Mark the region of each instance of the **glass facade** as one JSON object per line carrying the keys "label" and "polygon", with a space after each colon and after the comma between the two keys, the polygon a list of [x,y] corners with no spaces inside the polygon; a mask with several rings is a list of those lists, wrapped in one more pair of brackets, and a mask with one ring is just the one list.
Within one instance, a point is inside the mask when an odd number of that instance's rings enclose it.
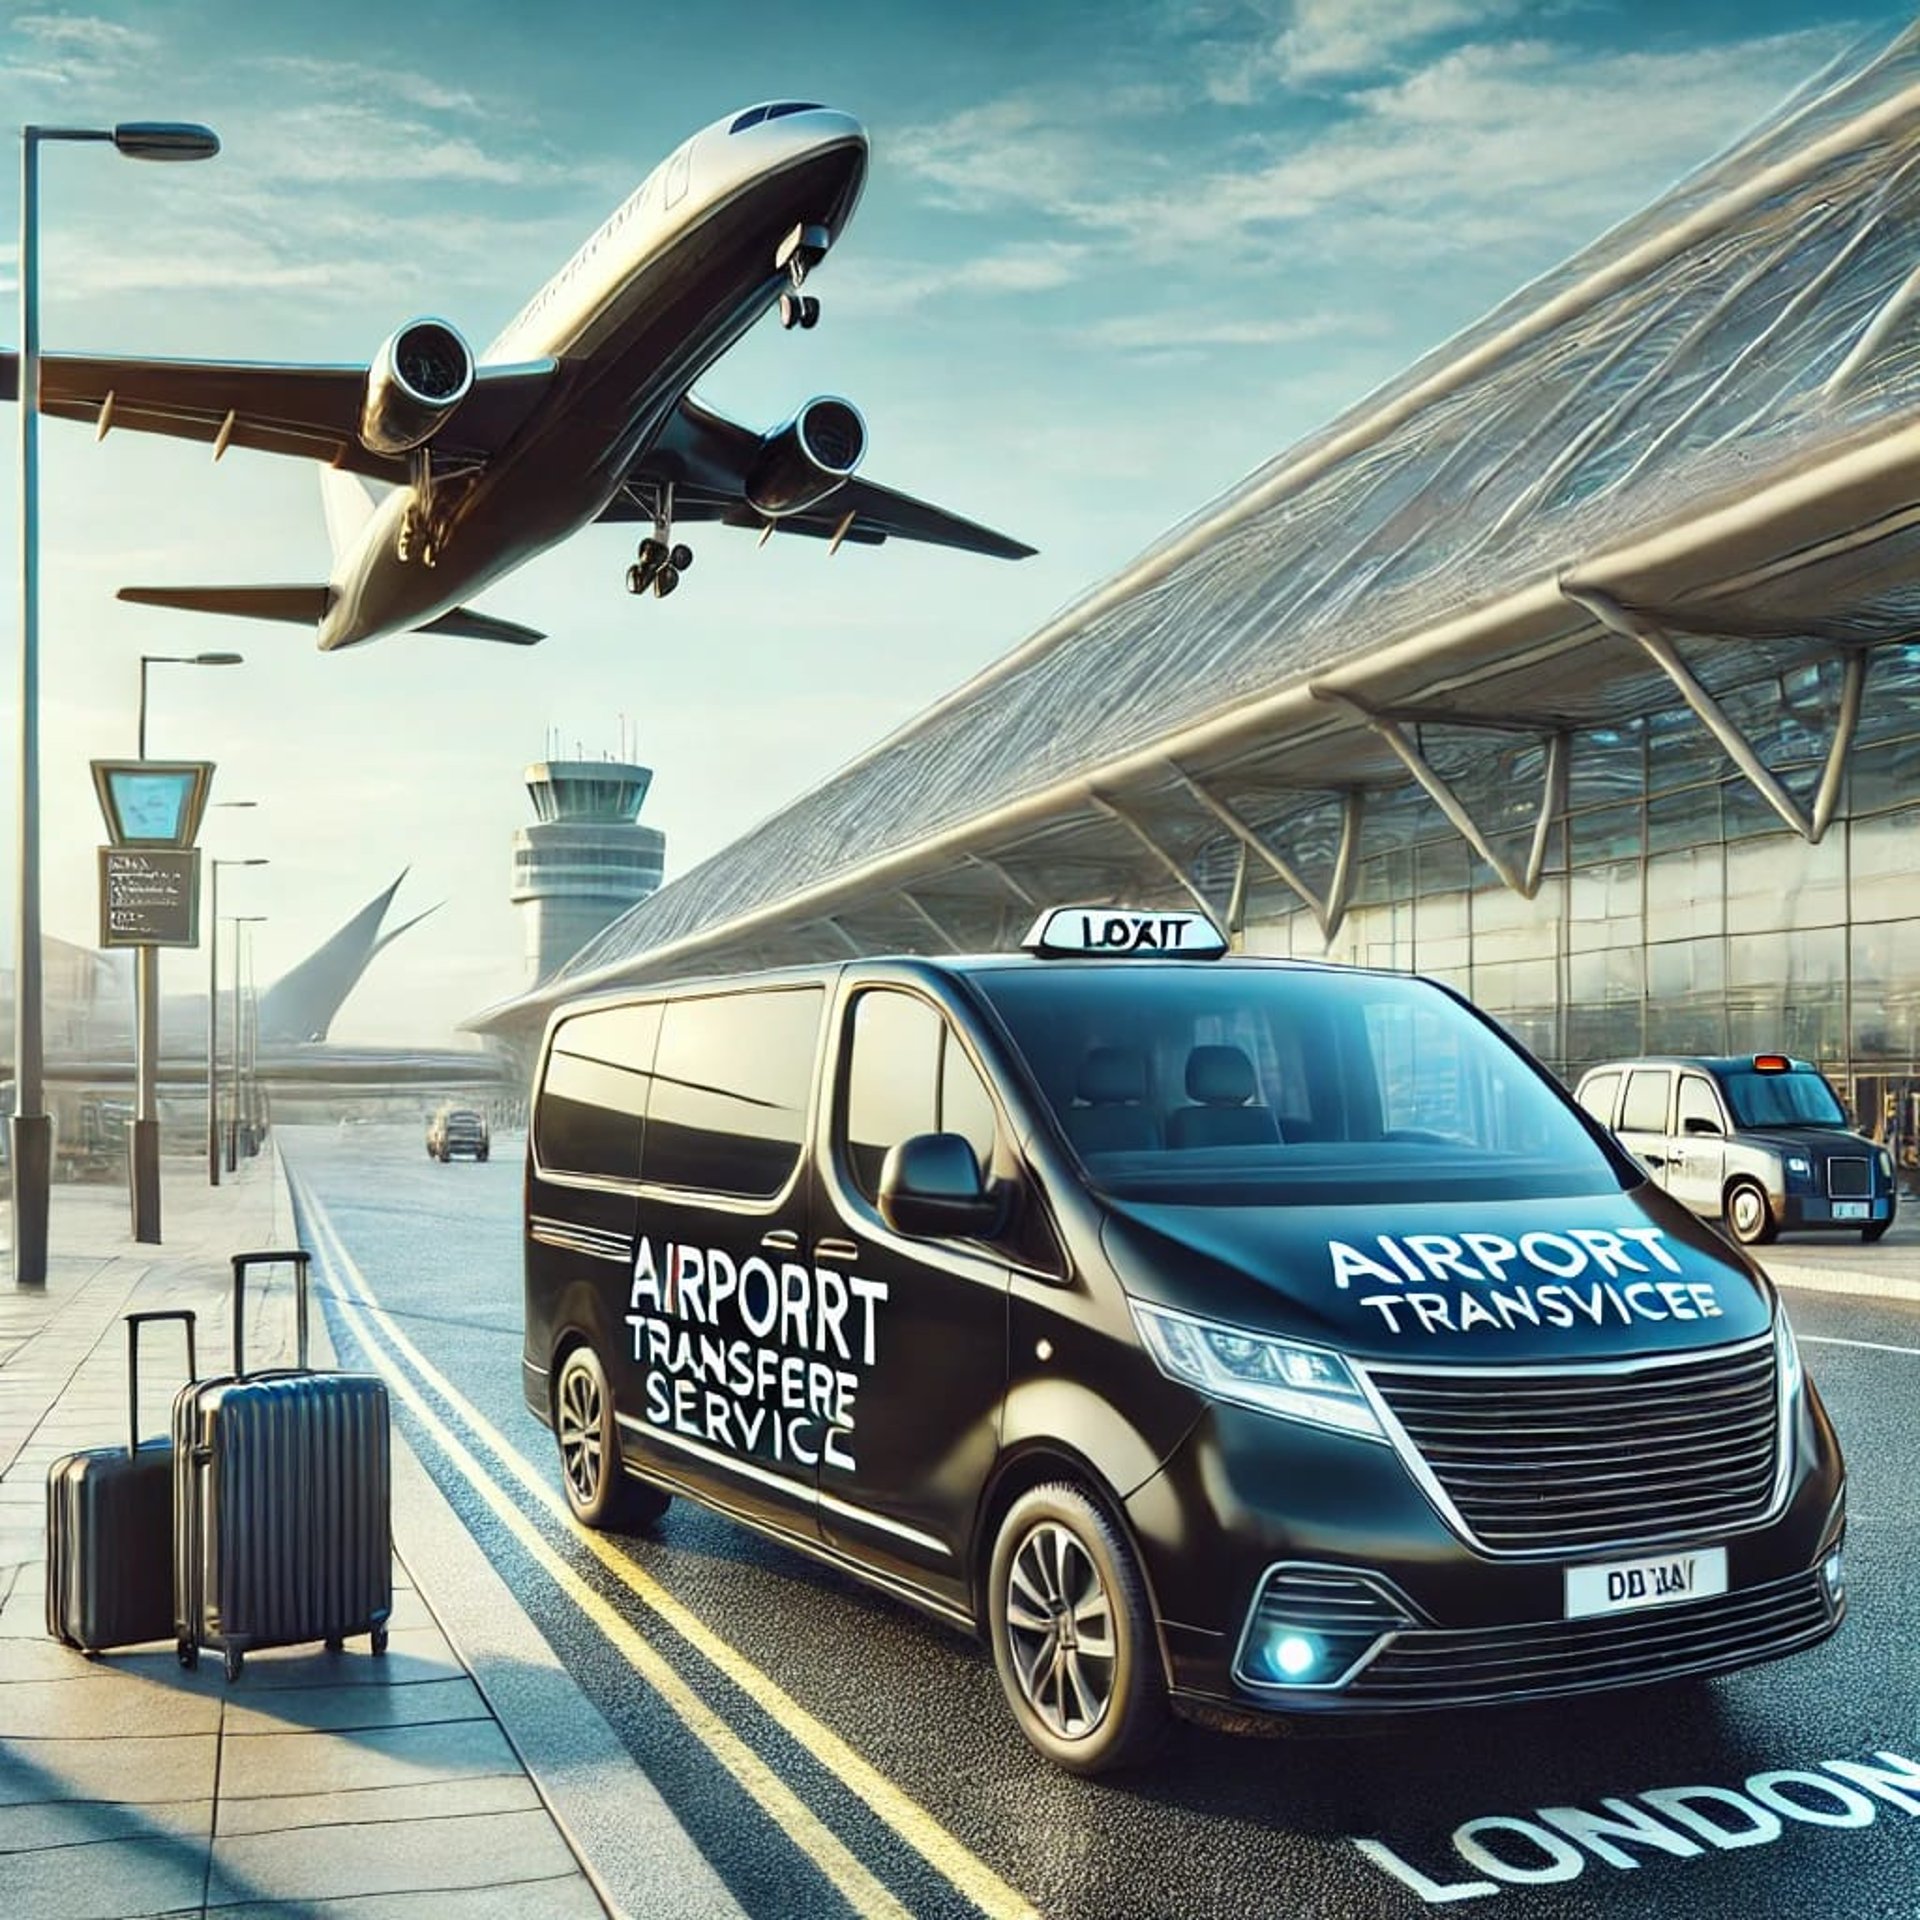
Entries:
{"label": "glass facade", "polygon": [[[1416,786],[1367,794],[1352,901],[1331,943],[1304,905],[1288,911],[1282,889],[1254,895],[1248,950],[1415,970],[1453,982],[1569,1080],[1598,1060],[1655,1052],[1787,1051],[1819,1063],[1872,1134],[1898,1142],[1912,1178],[1920,1129],[1920,642],[1876,649],[1838,813],[1818,845],[1787,828],[1685,707],[1571,735],[1565,809],[1553,825],[1541,886],[1531,900],[1504,886]],[[1839,663],[1759,679],[1724,695],[1721,703],[1803,808],[1818,786],[1839,697]],[[1427,749],[1502,855],[1521,865],[1545,765],[1540,743],[1486,735],[1445,759],[1446,729],[1433,729]]]}

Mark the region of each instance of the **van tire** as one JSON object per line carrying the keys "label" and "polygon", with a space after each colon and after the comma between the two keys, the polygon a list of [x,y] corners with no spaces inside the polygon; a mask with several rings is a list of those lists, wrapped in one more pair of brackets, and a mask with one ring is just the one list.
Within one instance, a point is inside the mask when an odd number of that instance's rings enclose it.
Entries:
{"label": "van tire", "polygon": [[613,1401],[602,1365],[591,1346],[583,1344],[570,1349],[561,1366],[554,1393],[554,1429],[561,1457],[562,1483],[571,1513],[585,1526],[598,1530],[633,1531],[649,1526],[667,1510],[672,1496],[626,1473],[620,1453]]}
{"label": "van tire", "polygon": [[[1164,1739],[1170,1716],[1151,1607],[1135,1555],[1120,1530],[1080,1487],[1062,1481],[1034,1487],[1012,1504],[996,1536],[989,1577],[990,1642],[1001,1683],[1020,1729],[1038,1751],[1068,1772],[1094,1776],[1149,1759]],[[1075,1635],[1063,1666],[1058,1637],[1062,1625]]]}
{"label": "van tire", "polygon": [[1894,1223],[1890,1220],[1870,1224],[1860,1229],[1860,1236],[1863,1243],[1872,1244],[1882,1240]]}
{"label": "van tire", "polygon": [[1777,1237],[1778,1225],[1765,1191],[1754,1181],[1743,1179],[1732,1182],[1726,1191],[1724,1204],[1727,1226],[1733,1238],[1739,1243],[1747,1246],[1770,1243]]}

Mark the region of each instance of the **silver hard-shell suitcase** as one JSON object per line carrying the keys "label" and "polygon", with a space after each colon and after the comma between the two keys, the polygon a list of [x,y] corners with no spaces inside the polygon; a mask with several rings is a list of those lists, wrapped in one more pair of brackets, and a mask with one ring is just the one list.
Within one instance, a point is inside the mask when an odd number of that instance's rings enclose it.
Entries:
{"label": "silver hard-shell suitcase", "polygon": [[[174,1405],[175,1620],[180,1661],[192,1668],[203,1646],[223,1651],[228,1679],[238,1679],[248,1650],[320,1640],[336,1652],[350,1634],[369,1633],[374,1654],[384,1653],[392,1605],[389,1406],[384,1382],[374,1375],[312,1372],[308,1365],[308,1253],[298,1249],[234,1255],[234,1374],[185,1387]],[[297,1367],[248,1375],[244,1357],[244,1295],[247,1268],[278,1262],[294,1265],[297,1290]]]}

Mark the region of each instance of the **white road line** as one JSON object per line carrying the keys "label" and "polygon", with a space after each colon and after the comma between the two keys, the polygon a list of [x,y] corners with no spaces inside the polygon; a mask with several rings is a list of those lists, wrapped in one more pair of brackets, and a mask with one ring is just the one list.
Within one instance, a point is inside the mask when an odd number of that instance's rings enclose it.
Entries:
{"label": "white road line", "polygon": [[[548,1572],[634,1662],[672,1708],[864,1914],[905,1914],[890,1895],[690,1687],[660,1652],[565,1564],[432,1409],[365,1326],[367,1317],[378,1322],[380,1334],[543,1508],[568,1527],[572,1543],[591,1554],[637,1598],[747,1695],[932,1867],[993,1920],[1039,1920],[1033,1905],[927,1812],[601,1535],[575,1525],[562,1497],[408,1339],[384,1311],[308,1182],[296,1180],[303,1207],[336,1256],[331,1262],[357,1299],[334,1295],[371,1352],[389,1361],[383,1369],[468,1480]],[[863,1879],[872,1905],[848,1891]],[[835,1856],[846,1885],[828,1865]]]}
{"label": "white road line", "polygon": [[1835,1346],[1920,1357],[1920,1348],[1826,1336],[1816,1336],[1803,1333],[1795,1328],[1795,1340],[1802,1345],[1816,1345]]}

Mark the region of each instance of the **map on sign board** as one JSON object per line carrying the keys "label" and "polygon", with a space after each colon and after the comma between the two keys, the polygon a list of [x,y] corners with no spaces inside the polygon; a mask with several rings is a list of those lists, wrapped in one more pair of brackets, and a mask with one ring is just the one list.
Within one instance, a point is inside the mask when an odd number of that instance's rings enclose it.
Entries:
{"label": "map on sign board", "polygon": [[137,946],[197,946],[199,851],[194,849],[103,847],[98,850],[100,881],[100,944],[104,949]]}

